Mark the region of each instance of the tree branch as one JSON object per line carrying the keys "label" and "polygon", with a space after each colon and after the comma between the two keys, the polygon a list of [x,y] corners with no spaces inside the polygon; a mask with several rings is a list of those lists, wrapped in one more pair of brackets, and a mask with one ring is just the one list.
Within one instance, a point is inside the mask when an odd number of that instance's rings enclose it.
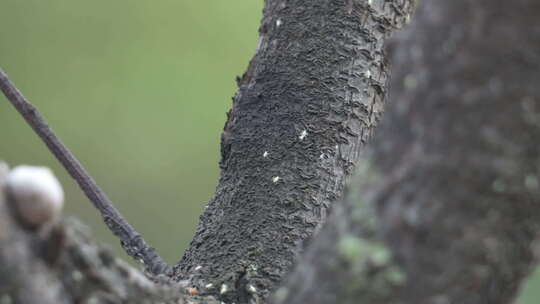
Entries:
{"label": "tree branch", "polygon": [[422,2],[408,30],[395,42],[390,99],[384,121],[362,162],[370,165],[351,186],[347,200],[334,206],[331,217],[284,286],[277,294],[276,303],[334,303],[405,304],[420,303],[505,304],[512,303],[523,280],[536,264],[540,221],[540,86],[539,51],[540,47],[537,28],[540,3],[535,0],[506,1],[500,0],[432,0]]}
{"label": "tree branch", "polygon": [[[16,214],[16,205],[22,203],[7,188],[4,182],[8,169],[0,163],[0,303],[27,304],[43,303],[41,304],[100,303],[118,304],[122,303],[143,304],[155,303],[170,304],[220,304],[218,301],[199,292],[194,292],[186,282],[174,282],[168,277],[157,276],[149,279],[137,270],[113,256],[111,251],[96,244],[90,234],[89,229],[73,218],[59,220],[55,219],[43,224],[38,230],[28,227]],[[26,199],[31,200],[38,198],[27,196]]]}
{"label": "tree branch", "polygon": [[120,239],[122,246],[128,255],[132,257],[136,260],[144,264],[146,270],[153,275],[164,274],[171,275],[172,268],[157,254],[155,249],[150,247],[141,236],[124,218],[86,170],[48,125],[45,120],[35,107],[27,101],[27,100],[9,78],[7,74],[0,68],[0,88],[8,100],[18,111],[77,183],[96,208],[101,214],[109,230]]}
{"label": "tree branch", "polygon": [[294,1],[266,0],[260,32],[259,47],[246,72],[238,82],[239,88],[222,134],[221,151],[221,176],[215,195],[202,216],[195,236],[184,256],[175,269],[177,278],[193,277],[195,282],[210,283],[217,287],[213,291],[223,302],[243,303],[265,298],[291,269],[304,245],[326,220],[328,207],[341,195],[347,178],[352,172],[360,152],[376,127],[383,112],[388,72],[383,46],[386,38],[405,24],[412,9],[413,0],[372,1],[362,0],[300,0]]}
{"label": "tree branch", "polygon": [[[371,303],[419,303],[510,304],[521,282],[536,261],[534,243],[540,233],[540,145],[540,88],[537,84],[540,40],[532,38],[540,8],[537,0],[504,1],[500,0],[434,0],[425,2],[409,32],[397,44],[392,90],[394,102],[385,116],[386,123],[359,164],[370,164],[354,182],[345,199],[334,204],[330,219],[303,254],[298,267],[276,294],[275,303]],[[389,34],[406,22],[414,1],[299,0],[291,1],[267,0],[258,52],[241,80],[222,138],[221,179],[214,198],[206,210],[190,248],[175,269],[175,279],[186,279],[198,289],[227,303],[262,303],[293,265],[304,243],[320,228],[331,202],[339,197],[354,162],[380,119],[388,73],[382,46]],[[83,246],[74,246],[67,262],[83,260],[76,270],[88,264]],[[14,246],[2,245],[4,255],[0,267],[12,266]],[[104,264],[111,258],[94,252],[90,261],[101,259]],[[97,280],[108,288],[111,281],[106,274]],[[64,280],[68,290],[78,285]],[[87,271],[90,281],[97,279],[92,271]],[[0,241],[8,230],[0,229]],[[32,273],[29,267],[20,273]],[[25,254],[33,253],[27,245]],[[125,299],[109,300],[115,304]],[[38,285],[44,279],[36,276]]]}

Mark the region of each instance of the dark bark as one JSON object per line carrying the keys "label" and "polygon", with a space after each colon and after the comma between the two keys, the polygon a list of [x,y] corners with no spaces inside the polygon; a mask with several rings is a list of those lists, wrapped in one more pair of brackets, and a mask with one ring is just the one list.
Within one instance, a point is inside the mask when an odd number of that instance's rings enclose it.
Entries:
{"label": "dark bark", "polygon": [[[382,46],[386,37],[407,20],[411,7],[409,0],[381,1],[334,0],[300,1],[269,1],[266,5],[259,48],[246,73],[239,81],[240,90],[236,97],[223,134],[222,151],[222,176],[214,199],[201,219],[201,224],[190,249],[176,268],[177,279],[189,279],[203,295],[218,295],[225,285],[228,290],[219,296],[223,300],[241,302],[263,299],[290,268],[303,243],[314,233],[325,218],[328,205],[341,194],[344,182],[358,156],[360,148],[370,136],[380,117],[386,88],[387,72]],[[4,248],[16,243],[21,255],[5,250],[4,264],[17,266],[1,271],[8,279],[17,271],[21,276],[20,280],[7,279],[3,296],[14,298],[17,303],[32,303],[35,299],[19,299],[11,290],[21,288],[23,282],[40,285],[39,276],[44,275],[51,284],[56,284],[58,291],[49,302],[123,302],[138,303],[171,301],[170,292],[179,294],[179,287],[142,286],[130,277],[137,274],[113,263],[104,265],[102,251],[86,237],[79,238],[77,232],[67,234],[68,247],[57,249],[63,255],[60,269],[46,266],[41,252],[31,252],[36,243],[47,247],[50,240],[28,232],[6,219],[10,226]],[[84,286],[82,291],[69,281],[72,271],[77,274],[77,285]],[[70,231],[70,225],[63,224],[57,229]],[[23,265],[35,265],[39,268],[29,270]],[[24,287],[21,292],[32,289]]]}
{"label": "dark bark", "polygon": [[352,186],[345,203],[336,205],[329,220],[283,288],[278,291],[275,303],[490,303],[511,303],[524,277],[530,272],[535,260],[535,242],[540,231],[540,86],[540,29],[538,25],[540,3],[535,0],[504,1],[500,0],[432,0],[423,2],[408,31],[397,42],[393,61],[390,103],[381,129],[362,162],[371,164]]}
{"label": "dark bark", "polygon": [[250,298],[264,298],[291,268],[299,250],[325,220],[330,203],[340,197],[345,180],[357,160],[360,149],[371,134],[380,117],[386,88],[387,70],[383,48],[384,39],[406,21],[412,8],[411,0],[382,1],[332,0],[267,0],[261,25],[259,47],[246,72],[238,82],[239,88],[222,135],[221,177],[215,195],[202,216],[198,229],[190,247],[176,267],[177,278],[191,279],[200,286],[210,283],[215,287],[206,291],[228,302],[244,303]]}
{"label": "dark bark", "polygon": [[[535,22],[540,12],[540,5],[532,0],[503,1],[499,0],[456,1],[425,0],[412,28],[396,42],[395,73],[391,94],[393,101],[385,123],[372,147],[359,163],[363,169],[342,203],[333,204],[331,217],[282,289],[277,291],[275,303],[510,303],[534,261],[534,242],[539,231],[540,203],[540,90],[535,81],[540,78],[540,32]],[[270,292],[294,263],[299,248],[314,233],[325,218],[329,204],[338,196],[364,142],[369,138],[381,114],[387,74],[382,47],[385,37],[406,21],[412,7],[408,1],[378,1],[300,0],[284,2],[268,0],[262,25],[260,47],[242,80],[223,134],[222,151],[222,175],[215,197],[204,214],[192,246],[176,267],[177,279],[189,279],[185,282],[155,284],[123,264],[98,247],[73,224],[60,223],[51,234],[38,234],[25,230],[9,215],[0,190],[0,300],[18,303],[184,303],[186,287],[194,285],[202,296],[215,295],[228,303],[258,302]],[[217,303],[212,297],[188,299],[194,303]],[[219,296],[222,284],[228,289]]]}

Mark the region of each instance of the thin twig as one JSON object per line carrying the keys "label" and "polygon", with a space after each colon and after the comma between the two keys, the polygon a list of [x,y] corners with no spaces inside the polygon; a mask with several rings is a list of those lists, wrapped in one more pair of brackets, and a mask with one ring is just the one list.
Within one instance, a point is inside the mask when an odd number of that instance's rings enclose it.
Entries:
{"label": "thin twig", "polygon": [[156,275],[161,274],[172,275],[172,269],[157,253],[155,249],[150,247],[141,236],[124,218],[86,170],[48,125],[45,120],[35,107],[31,104],[28,101],[11,81],[6,73],[0,67],[0,88],[6,97],[38,135],[77,183],[86,195],[101,214],[110,231],[120,239],[122,246],[128,255],[145,265],[147,271],[151,274]]}

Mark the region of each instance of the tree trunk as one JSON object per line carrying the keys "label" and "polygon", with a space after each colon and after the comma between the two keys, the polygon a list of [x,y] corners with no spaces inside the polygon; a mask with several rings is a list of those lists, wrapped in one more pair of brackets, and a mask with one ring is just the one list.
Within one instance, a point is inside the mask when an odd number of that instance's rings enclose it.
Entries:
{"label": "tree trunk", "polygon": [[540,231],[540,85],[540,55],[539,2],[534,0],[504,1],[500,0],[456,1],[432,0],[423,2],[408,31],[397,40],[393,61],[390,103],[379,133],[361,162],[369,165],[351,187],[345,203],[336,205],[329,220],[283,288],[278,291],[275,303],[465,303],[511,303],[524,277],[529,274],[535,260],[535,242]]}
{"label": "tree trunk", "polygon": [[261,27],[259,47],[246,72],[238,82],[239,88],[222,135],[221,178],[214,197],[203,214],[197,231],[190,247],[176,267],[177,278],[191,279],[201,287],[211,283],[214,288],[205,291],[227,301],[244,303],[255,293],[264,298],[292,267],[299,250],[325,220],[330,203],[340,197],[346,179],[358,157],[360,149],[373,132],[382,111],[388,73],[383,48],[384,39],[407,20],[412,7],[411,0],[381,1],[333,0],[267,0]]}

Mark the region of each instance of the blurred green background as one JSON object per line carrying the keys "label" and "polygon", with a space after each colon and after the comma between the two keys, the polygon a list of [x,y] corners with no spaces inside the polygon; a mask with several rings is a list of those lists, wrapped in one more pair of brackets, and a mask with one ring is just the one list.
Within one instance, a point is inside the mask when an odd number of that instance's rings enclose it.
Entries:
{"label": "blurred green background", "polygon": [[[171,264],[178,260],[192,237],[200,214],[213,193],[217,182],[220,134],[236,88],[235,76],[242,74],[256,48],[263,1],[248,0],[228,1],[219,0],[199,1],[165,0],[156,1],[110,0],[79,1],[69,0],[0,0],[0,65],[24,93],[41,111],[55,130],[96,179],[127,218]],[[67,212],[83,219],[103,241],[120,251],[118,243],[106,229],[96,211],[44,146],[2,96],[0,100],[0,158],[12,165],[25,163],[52,167],[61,180],[67,195]]]}
{"label": "blurred green background", "polygon": [[[262,0],[208,1],[180,0],[140,1],[128,0],[0,0],[0,65],[24,93],[43,113],[55,130],[94,176],[125,216],[170,263],[176,263],[191,240],[200,214],[213,193],[218,178],[219,138],[235,89],[235,76],[242,74],[255,50],[258,37],[257,31],[263,4]],[[127,259],[116,240],[106,229],[97,213],[75,184],[2,96],[0,100],[0,158],[12,165],[21,164],[45,165],[52,168],[62,181],[67,195],[67,213],[75,215],[91,226],[97,237]],[[519,304],[536,304],[540,302],[540,276],[536,275],[528,284]]]}

